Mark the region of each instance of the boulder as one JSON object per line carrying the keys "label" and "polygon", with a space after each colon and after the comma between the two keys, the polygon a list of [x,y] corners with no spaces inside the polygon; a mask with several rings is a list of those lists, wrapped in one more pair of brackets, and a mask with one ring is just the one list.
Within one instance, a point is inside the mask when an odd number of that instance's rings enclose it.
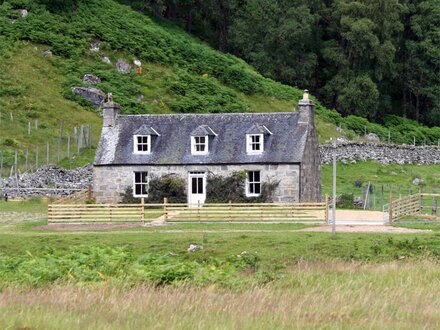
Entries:
{"label": "boulder", "polygon": [[134,65],[138,67],[141,67],[142,65],[141,61],[137,59],[134,59],[133,62]]}
{"label": "boulder", "polygon": [[423,184],[423,180],[419,178],[416,177],[412,182],[413,185],[419,185]]}
{"label": "boulder", "polygon": [[100,40],[95,40],[90,43],[89,50],[92,52],[99,52],[100,48],[101,42]]}
{"label": "boulder", "polygon": [[47,50],[43,52],[43,57],[51,57],[52,55],[52,51],[51,50]]}
{"label": "boulder", "polygon": [[195,244],[190,244],[187,250],[189,252],[195,252],[199,250],[202,250],[203,248],[203,246]]}
{"label": "boulder", "polygon": [[95,108],[99,108],[106,97],[106,94],[100,90],[95,88],[89,87],[73,87],[72,90],[73,93],[80,96],[81,97],[92,103]]}
{"label": "boulder", "polygon": [[122,59],[118,59],[118,60],[116,64],[116,68],[117,72],[121,73],[122,74],[129,74],[131,71],[131,65]]}
{"label": "boulder", "polygon": [[83,78],[83,82],[89,84],[96,84],[101,83],[101,79],[98,77],[92,74],[85,74]]}
{"label": "boulder", "polygon": [[28,16],[28,10],[24,9],[19,9],[19,13],[22,18],[24,18]]}
{"label": "boulder", "polygon": [[380,142],[380,139],[377,134],[373,133],[370,133],[366,135],[366,139],[369,141],[374,142]]}
{"label": "boulder", "polygon": [[111,59],[110,61],[109,57],[105,56],[102,58],[102,62],[107,64],[111,64]]}

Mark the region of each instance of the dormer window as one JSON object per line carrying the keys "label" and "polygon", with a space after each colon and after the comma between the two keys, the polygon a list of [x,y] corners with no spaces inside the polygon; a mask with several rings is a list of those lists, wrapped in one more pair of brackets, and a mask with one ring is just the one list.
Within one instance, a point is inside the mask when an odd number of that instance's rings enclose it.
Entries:
{"label": "dormer window", "polygon": [[150,154],[152,150],[153,137],[161,136],[154,128],[143,125],[139,129],[134,132],[133,139],[133,154]]}
{"label": "dormer window", "polygon": [[192,136],[191,139],[191,153],[194,155],[203,155],[207,154],[209,149],[208,144],[209,146],[209,140],[208,136]]}
{"label": "dormer window", "polygon": [[247,137],[247,145],[246,149],[248,154],[258,154],[263,153],[264,149],[264,135],[262,134],[248,134]]}
{"label": "dormer window", "polygon": [[247,154],[252,155],[256,155],[264,153],[265,137],[273,134],[266,126],[258,124],[254,124],[246,133],[246,150]]}
{"label": "dormer window", "polygon": [[134,144],[135,142],[134,149],[134,153],[137,154],[147,154],[151,153],[151,135],[135,135],[134,138]]}
{"label": "dormer window", "polygon": [[191,132],[191,155],[205,155],[209,154],[210,149],[210,141],[217,135],[209,126],[205,125],[199,126]]}

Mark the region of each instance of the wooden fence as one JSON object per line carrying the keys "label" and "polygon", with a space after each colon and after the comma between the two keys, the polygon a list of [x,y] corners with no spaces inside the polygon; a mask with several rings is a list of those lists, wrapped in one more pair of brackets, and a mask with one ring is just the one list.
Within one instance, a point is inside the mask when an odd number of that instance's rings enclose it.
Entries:
{"label": "wooden fence", "polygon": [[91,199],[92,197],[92,189],[90,186],[89,188],[82,190],[79,191],[75,193],[58,199],[53,202],[52,204],[56,205],[57,204],[82,204]]}
{"label": "wooden fence", "polygon": [[[419,193],[411,195],[402,197],[395,200],[392,199],[392,194],[390,194],[390,204],[385,204],[383,209],[384,215],[384,223],[390,224],[394,221],[406,216],[421,214],[425,211],[430,211],[432,214],[437,213],[437,209],[436,198],[440,196],[440,194]],[[426,198],[433,198],[433,205],[426,204]]]}
{"label": "wooden fence", "polygon": [[252,223],[271,222],[275,223],[288,222],[328,223],[328,199],[322,203],[271,203],[239,204],[235,203],[194,205],[184,204],[169,204],[165,199],[163,204],[52,204],[48,205],[48,223],[124,223],[160,221],[172,223],[188,223],[195,222],[200,223],[223,222],[248,222]]}

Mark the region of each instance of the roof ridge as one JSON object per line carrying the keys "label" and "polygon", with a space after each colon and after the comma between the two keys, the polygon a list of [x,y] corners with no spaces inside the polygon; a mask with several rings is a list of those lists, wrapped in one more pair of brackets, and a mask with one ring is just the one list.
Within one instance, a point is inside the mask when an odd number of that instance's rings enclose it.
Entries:
{"label": "roof ridge", "polygon": [[153,116],[157,117],[178,116],[228,116],[249,115],[281,115],[296,114],[299,112],[295,111],[291,111],[289,112],[272,112],[260,113],[262,112],[254,113],[250,112],[246,113],[191,113],[179,114],[175,113],[171,114],[120,114],[119,117],[137,117],[146,116],[153,117]]}

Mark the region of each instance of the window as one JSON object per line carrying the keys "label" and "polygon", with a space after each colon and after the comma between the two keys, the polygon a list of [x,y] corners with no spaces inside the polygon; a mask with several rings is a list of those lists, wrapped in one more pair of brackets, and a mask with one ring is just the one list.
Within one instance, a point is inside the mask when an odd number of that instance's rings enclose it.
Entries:
{"label": "window", "polygon": [[260,171],[248,171],[247,173],[246,192],[246,196],[251,197],[255,197],[260,195],[261,193],[261,188]]}
{"label": "window", "polygon": [[246,149],[248,154],[259,154],[263,153],[264,149],[264,138],[263,134],[249,134],[245,137],[247,137],[247,142]]}
{"label": "window", "polygon": [[194,155],[204,155],[208,154],[208,136],[192,136],[191,139],[191,153]]}
{"label": "window", "polygon": [[151,151],[151,135],[134,135],[134,153],[137,154],[149,154]]}
{"label": "window", "polygon": [[148,172],[134,172],[134,179],[133,196],[136,197],[148,197],[148,184],[149,186],[148,177]]}

